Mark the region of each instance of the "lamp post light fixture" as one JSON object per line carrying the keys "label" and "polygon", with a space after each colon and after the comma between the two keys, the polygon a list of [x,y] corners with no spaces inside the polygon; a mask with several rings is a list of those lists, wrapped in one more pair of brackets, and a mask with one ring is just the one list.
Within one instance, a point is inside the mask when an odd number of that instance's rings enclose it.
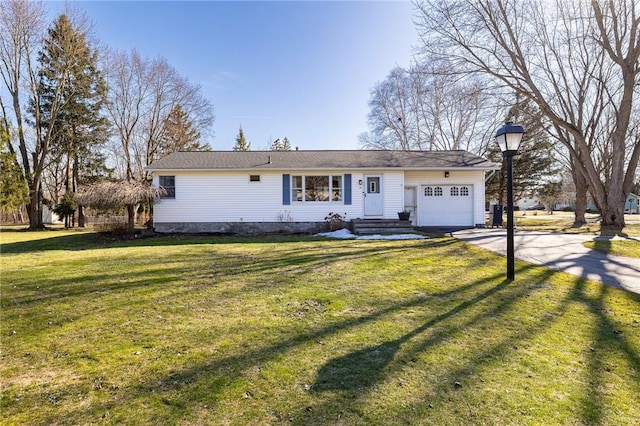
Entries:
{"label": "lamp post light fixture", "polygon": [[513,156],[517,154],[524,132],[524,128],[511,122],[507,121],[504,126],[497,130],[495,138],[507,163],[507,279],[513,281],[515,277],[514,254],[514,229],[513,196]]}

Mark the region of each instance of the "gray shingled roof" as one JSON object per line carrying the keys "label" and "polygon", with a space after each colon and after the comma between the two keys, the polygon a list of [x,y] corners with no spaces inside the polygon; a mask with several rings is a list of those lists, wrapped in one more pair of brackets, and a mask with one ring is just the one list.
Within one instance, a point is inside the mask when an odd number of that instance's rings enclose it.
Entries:
{"label": "gray shingled roof", "polygon": [[487,170],[499,169],[499,165],[465,151],[403,151],[381,150],[301,150],[299,151],[248,151],[244,152],[228,151],[196,152],[175,152],[155,161],[145,169],[149,171],[208,170],[292,170],[315,169],[411,169],[434,170],[464,168]]}

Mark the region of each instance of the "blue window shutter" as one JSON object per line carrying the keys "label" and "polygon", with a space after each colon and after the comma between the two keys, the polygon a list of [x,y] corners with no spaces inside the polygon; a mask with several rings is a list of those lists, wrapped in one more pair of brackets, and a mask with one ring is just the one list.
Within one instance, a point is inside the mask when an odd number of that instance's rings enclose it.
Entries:
{"label": "blue window shutter", "polygon": [[283,174],[283,184],[282,186],[283,190],[282,194],[283,200],[283,205],[290,205],[291,203],[291,182],[290,175],[288,174]]}
{"label": "blue window shutter", "polygon": [[352,203],[352,175],[350,174],[345,174],[344,177],[344,204],[347,205],[351,205]]}

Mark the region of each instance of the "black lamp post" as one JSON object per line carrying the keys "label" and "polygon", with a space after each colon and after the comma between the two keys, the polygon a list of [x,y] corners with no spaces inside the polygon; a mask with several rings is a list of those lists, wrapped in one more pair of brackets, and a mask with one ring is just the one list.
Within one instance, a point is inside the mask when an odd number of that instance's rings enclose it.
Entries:
{"label": "black lamp post", "polygon": [[515,277],[514,254],[514,224],[513,201],[513,156],[517,154],[524,132],[523,126],[515,125],[511,122],[506,122],[504,126],[497,130],[495,137],[496,141],[499,145],[507,164],[507,279],[513,281]]}

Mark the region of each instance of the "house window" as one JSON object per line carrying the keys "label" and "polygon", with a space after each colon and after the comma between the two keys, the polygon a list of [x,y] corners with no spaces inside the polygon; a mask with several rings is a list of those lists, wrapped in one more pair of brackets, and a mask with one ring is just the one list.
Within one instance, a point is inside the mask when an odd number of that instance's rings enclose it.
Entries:
{"label": "house window", "polygon": [[252,182],[260,182],[260,175],[250,175],[249,181]]}
{"label": "house window", "polygon": [[303,201],[303,196],[304,192],[303,185],[303,176],[292,176],[292,183],[291,187],[292,193],[292,201],[301,202]]}
{"label": "house window", "polygon": [[343,200],[343,176],[292,176],[292,182],[291,186],[292,196],[292,201],[299,202],[329,202],[331,201],[338,202]]}
{"label": "house window", "polygon": [[424,195],[427,196],[433,196],[433,188],[431,187],[425,187],[425,190]]}
{"label": "house window", "polygon": [[335,202],[337,202],[342,201],[343,197],[343,189],[342,180],[343,180],[342,176],[332,176],[332,180],[331,191],[332,196],[331,200]]}
{"label": "house window", "polygon": [[161,195],[161,198],[175,199],[175,176],[159,176],[159,186],[166,191],[166,195]]}
{"label": "house window", "polygon": [[451,187],[450,190],[450,195],[453,196],[458,196],[459,194],[459,188],[457,187]]}
{"label": "house window", "polygon": [[367,192],[371,194],[376,194],[380,193],[380,177],[367,177],[368,188]]}
{"label": "house window", "polygon": [[461,187],[460,190],[460,195],[463,196],[469,196],[469,188],[467,187]]}
{"label": "house window", "polygon": [[434,190],[434,196],[443,196],[443,191],[442,187],[435,187]]}
{"label": "house window", "polygon": [[305,201],[309,202],[318,201],[329,201],[329,176],[304,176],[305,192]]}

